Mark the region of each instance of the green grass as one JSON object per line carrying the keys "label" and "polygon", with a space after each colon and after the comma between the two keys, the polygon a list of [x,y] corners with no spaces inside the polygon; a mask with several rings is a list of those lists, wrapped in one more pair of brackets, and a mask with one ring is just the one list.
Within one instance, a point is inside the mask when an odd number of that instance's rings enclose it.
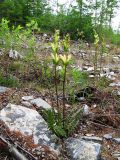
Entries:
{"label": "green grass", "polygon": [[11,75],[5,77],[1,75],[0,76],[0,85],[8,87],[18,87],[19,86],[19,82],[18,79],[16,79]]}

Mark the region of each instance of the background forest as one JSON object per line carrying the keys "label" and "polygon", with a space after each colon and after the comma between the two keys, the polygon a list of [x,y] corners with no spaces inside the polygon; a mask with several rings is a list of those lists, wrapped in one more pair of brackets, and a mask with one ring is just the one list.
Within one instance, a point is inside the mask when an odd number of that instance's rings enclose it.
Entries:
{"label": "background forest", "polygon": [[[68,4],[66,3],[62,5],[60,5],[58,0],[51,1],[47,0],[2,0],[0,3],[0,19],[4,17],[6,19],[10,20],[11,26],[15,24],[15,26],[19,24],[23,26],[31,20],[31,19],[36,21],[41,30],[41,32],[54,32],[56,28],[57,29],[61,30],[61,34],[65,34],[68,33],[70,34],[72,39],[77,39],[81,37],[82,38],[90,42],[94,41],[94,37],[93,30],[96,29],[99,33],[100,34],[104,34],[104,37],[106,37],[115,43],[120,43],[119,35],[118,37],[117,34],[119,32],[119,27],[117,33],[114,33],[113,34],[112,23],[112,19],[114,18],[116,9],[119,7],[119,0],[93,0],[89,1],[83,0],[76,0],[72,1]],[[78,32],[82,33],[81,34],[80,33],[78,37]]]}

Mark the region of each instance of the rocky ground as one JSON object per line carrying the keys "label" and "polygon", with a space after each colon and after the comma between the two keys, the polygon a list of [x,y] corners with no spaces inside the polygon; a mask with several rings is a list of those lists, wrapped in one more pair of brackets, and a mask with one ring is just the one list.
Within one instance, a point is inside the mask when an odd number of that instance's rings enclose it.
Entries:
{"label": "rocky ground", "polygon": [[[3,86],[0,86],[0,160],[11,160],[14,154],[14,150],[13,146],[23,155],[22,159],[30,159],[57,160],[57,159],[72,160],[120,160],[120,96],[120,67],[119,69],[120,61],[120,49],[112,50],[108,44],[108,51],[115,54],[111,54],[108,59],[108,53],[105,53],[103,56],[101,77],[106,76],[109,80],[109,85],[104,90],[97,88],[90,88],[93,95],[92,103],[90,102],[78,92],[76,94],[76,103],[72,104],[66,101],[66,105],[70,110],[74,105],[78,108],[83,108],[83,117],[75,131],[68,138],[61,140],[48,129],[48,126],[41,113],[41,110],[51,110],[52,106],[55,102],[54,95],[52,98],[48,90],[46,89],[39,91],[28,86],[20,88],[7,88]],[[93,68],[92,58],[91,58],[94,51],[92,47],[86,45],[82,46],[83,50],[78,49],[77,41],[71,44],[71,53],[75,60],[75,65],[71,66],[79,71],[86,71],[89,75],[92,81],[94,77]],[[39,46],[45,57],[51,53],[51,50],[46,40],[45,45],[41,45]],[[10,51],[10,57],[15,59],[17,56],[21,57],[18,52],[14,52]],[[6,147],[7,143],[2,140],[4,139],[7,141],[11,150],[11,155],[7,151]],[[62,53],[62,49],[58,52]],[[15,158],[19,160],[19,157]],[[38,39],[40,41],[39,36]]]}

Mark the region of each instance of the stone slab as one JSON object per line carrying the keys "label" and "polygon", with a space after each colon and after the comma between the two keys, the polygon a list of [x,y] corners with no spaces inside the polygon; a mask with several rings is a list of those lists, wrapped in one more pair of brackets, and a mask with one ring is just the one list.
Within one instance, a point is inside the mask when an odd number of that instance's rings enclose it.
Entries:
{"label": "stone slab", "polygon": [[24,107],[19,105],[9,104],[6,107],[0,111],[0,120],[2,120],[7,126],[11,131],[18,131],[25,135],[32,135],[35,144],[45,145],[49,146],[52,150],[57,151],[58,151],[58,144],[57,146],[56,142],[58,139],[56,135],[55,135],[49,130],[46,122],[39,113],[35,110]]}
{"label": "stone slab", "polygon": [[69,138],[66,142],[66,148],[68,153],[70,157],[70,160],[100,160],[101,158],[101,145],[98,143],[96,143],[88,141],[83,140],[80,138]]}

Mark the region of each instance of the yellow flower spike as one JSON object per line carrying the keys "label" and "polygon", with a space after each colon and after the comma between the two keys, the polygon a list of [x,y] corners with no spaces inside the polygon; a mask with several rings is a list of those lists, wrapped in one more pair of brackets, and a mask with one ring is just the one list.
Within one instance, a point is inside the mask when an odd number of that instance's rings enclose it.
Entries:
{"label": "yellow flower spike", "polygon": [[53,63],[57,65],[59,62],[59,56],[57,54],[53,54],[51,55],[52,57]]}
{"label": "yellow flower spike", "polygon": [[99,42],[99,36],[95,30],[94,31],[94,37],[95,39],[94,44],[97,46]]}
{"label": "yellow flower spike", "polygon": [[60,36],[60,32],[61,31],[57,30],[56,29],[54,39],[55,43],[58,43],[60,38],[59,34]]}
{"label": "yellow flower spike", "polygon": [[58,44],[51,43],[51,45],[53,53],[57,53],[58,51]]}
{"label": "yellow flower spike", "polygon": [[65,52],[68,52],[70,47],[70,38],[69,34],[67,34],[62,42],[63,46]]}
{"label": "yellow flower spike", "polygon": [[69,63],[71,59],[71,55],[60,55],[61,61],[62,59],[63,64],[67,66]]}

